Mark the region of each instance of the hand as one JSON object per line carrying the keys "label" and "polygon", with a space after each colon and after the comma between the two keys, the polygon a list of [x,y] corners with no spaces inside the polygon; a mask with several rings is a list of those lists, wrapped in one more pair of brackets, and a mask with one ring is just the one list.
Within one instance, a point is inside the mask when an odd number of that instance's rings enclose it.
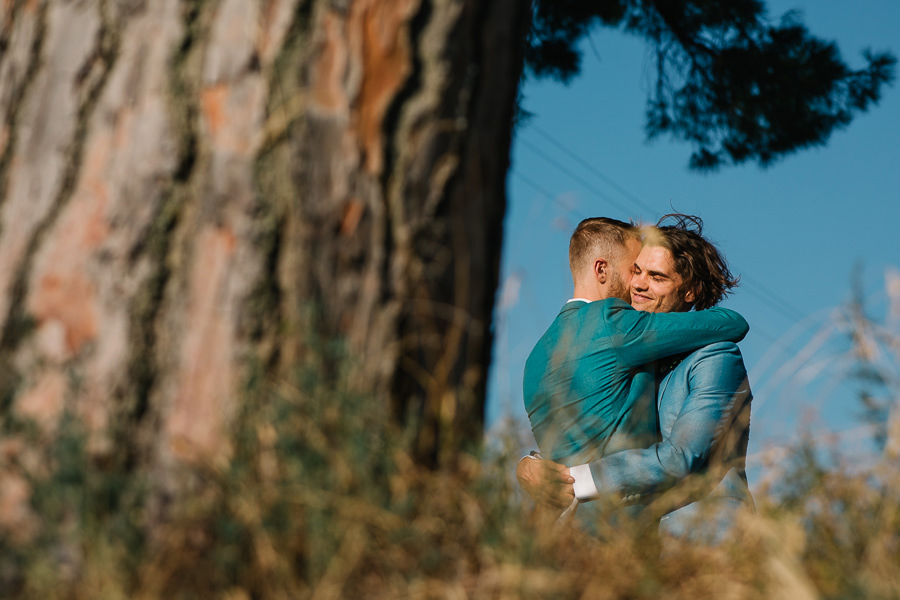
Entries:
{"label": "hand", "polygon": [[538,503],[547,506],[562,510],[570,506],[574,498],[574,480],[569,473],[569,469],[561,464],[550,461],[525,457],[518,462],[516,473],[517,479],[520,485],[527,494]]}

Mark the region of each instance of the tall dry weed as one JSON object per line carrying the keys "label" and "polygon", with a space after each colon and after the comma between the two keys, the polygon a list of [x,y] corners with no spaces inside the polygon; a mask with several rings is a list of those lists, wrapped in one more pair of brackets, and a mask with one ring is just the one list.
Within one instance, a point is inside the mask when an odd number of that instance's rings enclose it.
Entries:
{"label": "tall dry weed", "polygon": [[0,537],[0,582],[4,597],[78,600],[102,598],[224,598],[234,600],[258,598],[320,600],[345,598],[598,599],[709,599],[900,598],[900,467],[892,458],[889,434],[879,461],[863,467],[810,436],[783,451],[764,487],[756,492],[757,513],[742,516],[732,536],[716,546],[675,539],[655,540],[639,527],[608,529],[603,542],[558,524],[523,499],[510,475],[519,456],[507,451],[461,457],[453,472],[429,472],[412,461],[407,432],[394,430],[380,408],[380,400],[325,384],[308,372],[297,386],[259,384],[234,422],[232,460],[192,470],[189,487],[161,524],[148,531],[146,515],[151,491],[140,473],[89,461],[77,421],[65,424],[53,460],[33,477],[32,511],[40,517],[39,534],[22,541],[7,532]]}

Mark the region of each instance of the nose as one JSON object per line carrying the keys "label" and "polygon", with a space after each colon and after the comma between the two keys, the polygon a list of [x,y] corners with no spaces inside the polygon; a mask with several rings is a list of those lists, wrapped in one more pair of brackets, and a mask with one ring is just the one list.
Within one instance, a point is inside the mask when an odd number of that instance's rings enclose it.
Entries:
{"label": "nose", "polygon": [[647,290],[647,276],[642,272],[640,273],[633,273],[631,281],[631,287],[637,290]]}

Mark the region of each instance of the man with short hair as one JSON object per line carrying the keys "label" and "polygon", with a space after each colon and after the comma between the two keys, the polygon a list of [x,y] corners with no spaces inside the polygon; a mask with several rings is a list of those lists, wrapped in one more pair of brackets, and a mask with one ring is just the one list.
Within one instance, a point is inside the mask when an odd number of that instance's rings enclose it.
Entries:
{"label": "man with short hair", "polygon": [[735,312],[720,308],[695,312],[652,313],[635,311],[628,303],[631,268],[641,247],[636,227],[613,219],[593,218],[582,221],[572,235],[569,255],[575,293],[536,345],[526,362],[523,386],[526,409],[541,452],[550,460],[571,465],[590,462],[613,450],[645,446],[657,438],[655,379],[652,363],[657,359],[694,350],[714,342],[741,340],[749,328],[743,318]]}
{"label": "man with short hair", "polygon": [[[657,407],[662,440],[646,448],[625,449],[569,468],[544,461],[540,470],[534,462],[521,461],[517,474],[523,487],[533,496],[558,507],[567,506],[574,496],[583,502],[602,497],[618,499],[627,504],[652,502],[657,514],[667,513],[660,522],[661,531],[680,535],[691,534],[696,516],[715,523],[709,534],[717,541],[727,532],[739,510],[754,508],[744,469],[748,439],[751,396],[740,351],[733,342],[714,343],[678,358],[661,377]],[[720,252],[702,236],[702,220],[685,215],[667,215],[646,237],[644,247],[635,262],[630,292],[633,306],[644,311],[689,314],[690,309],[704,309],[714,306],[737,284]],[[629,440],[628,432],[615,432],[611,441],[600,440],[597,445],[611,447],[620,434]],[[675,225],[662,225],[667,216],[676,218]],[[556,477],[547,477],[548,468]]]}

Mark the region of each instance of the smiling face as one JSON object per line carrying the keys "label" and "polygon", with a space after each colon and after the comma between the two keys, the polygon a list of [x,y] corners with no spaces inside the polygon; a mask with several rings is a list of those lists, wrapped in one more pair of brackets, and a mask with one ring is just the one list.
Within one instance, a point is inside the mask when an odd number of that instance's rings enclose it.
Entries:
{"label": "smiling face", "polygon": [[648,312],[682,312],[690,309],[694,299],[693,290],[684,290],[684,281],[676,271],[672,254],[668,249],[658,246],[646,245],[635,260],[631,282],[631,304],[635,309]]}

